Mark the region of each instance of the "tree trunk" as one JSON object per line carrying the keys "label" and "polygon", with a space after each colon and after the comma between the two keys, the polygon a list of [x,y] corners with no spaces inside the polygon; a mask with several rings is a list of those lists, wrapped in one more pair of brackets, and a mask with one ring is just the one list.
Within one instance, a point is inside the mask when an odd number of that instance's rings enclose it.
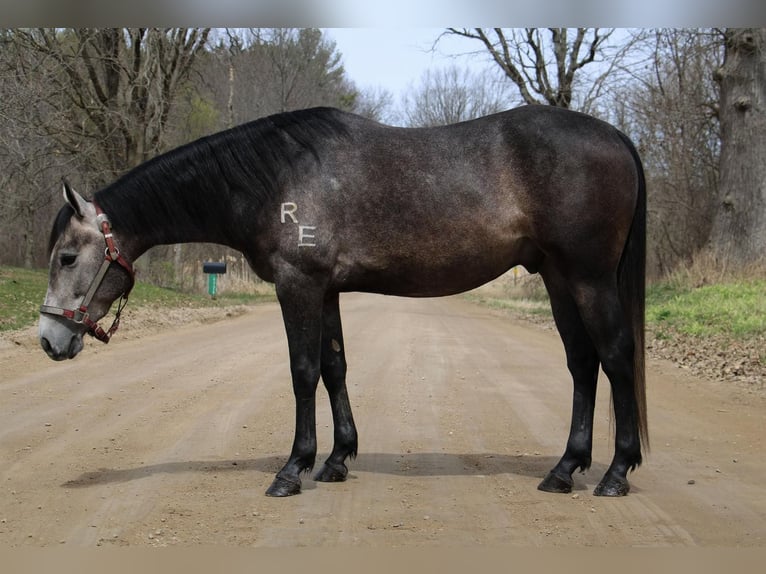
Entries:
{"label": "tree trunk", "polygon": [[229,90],[227,106],[227,128],[231,128],[234,127],[234,105],[235,83],[235,68],[232,59],[230,55],[229,60],[228,69],[229,73],[228,80],[228,86]]}
{"label": "tree trunk", "polygon": [[28,269],[32,269],[35,263],[34,258],[36,243],[36,238],[39,230],[35,227],[35,212],[28,203],[22,208],[24,223],[24,238],[23,266]]}
{"label": "tree trunk", "polygon": [[176,244],[173,246],[174,258],[174,287],[183,290],[184,288],[184,278],[183,259],[182,255],[183,251],[183,244]]}
{"label": "tree trunk", "polygon": [[712,247],[732,265],[743,266],[763,258],[766,247],[766,29],[728,29],[725,33],[725,54],[723,66],[717,71],[716,78],[720,85],[720,109],[721,145],[719,197],[712,233]]}

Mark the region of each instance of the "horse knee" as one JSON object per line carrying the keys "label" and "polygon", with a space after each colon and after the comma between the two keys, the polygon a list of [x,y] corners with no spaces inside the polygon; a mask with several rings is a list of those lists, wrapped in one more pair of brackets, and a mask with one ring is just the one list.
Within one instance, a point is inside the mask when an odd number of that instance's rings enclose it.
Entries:
{"label": "horse knee", "polygon": [[631,335],[625,332],[621,332],[608,344],[601,348],[599,353],[600,363],[605,373],[614,386],[614,381],[625,380],[632,380],[633,374],[634,343]]}
{"label": "horse knee", "polygon": [[333,387],[344,382],[346,378],[347,368],[345,360],[339,357],[333,357],[333,358],[322,361],[321,368],[321,375],[326,386]]}

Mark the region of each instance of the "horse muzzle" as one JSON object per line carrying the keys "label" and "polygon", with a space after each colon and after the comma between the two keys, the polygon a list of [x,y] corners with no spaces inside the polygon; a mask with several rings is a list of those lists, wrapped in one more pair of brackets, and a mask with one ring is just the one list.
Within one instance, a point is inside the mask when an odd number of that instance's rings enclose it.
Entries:
{"label": "horse muzzle", "polygon": [[83,333],[74,332],[53,320],[46,320],[42,317],[40,323],[39,335],[40,343],[43,349],[50,358],[57,361],[61,361],[74,358],[83,348]]}

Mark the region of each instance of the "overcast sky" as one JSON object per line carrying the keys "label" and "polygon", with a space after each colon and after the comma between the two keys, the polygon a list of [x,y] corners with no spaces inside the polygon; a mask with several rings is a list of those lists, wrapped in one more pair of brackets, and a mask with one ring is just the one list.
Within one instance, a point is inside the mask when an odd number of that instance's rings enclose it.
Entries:
{"label": "overcast sky", "polygon": [[383,88],[391,92],[398,103],[403,93],[412,85],[417,85],[426,70],[452,65],[480,68],[487,65],[487,57],[483,52],[475,53],[480,47],[471,40],[449,36],[443,37],[433,50],[434,41],[444,32],[445,28],[330,28],[324,30],[328,37],[335,41],[342,58],[347,75],[360,89]]}

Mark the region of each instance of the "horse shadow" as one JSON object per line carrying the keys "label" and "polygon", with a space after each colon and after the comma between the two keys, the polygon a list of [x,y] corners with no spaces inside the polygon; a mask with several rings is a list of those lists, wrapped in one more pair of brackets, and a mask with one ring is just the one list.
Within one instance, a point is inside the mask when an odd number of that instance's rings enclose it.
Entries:
{"label": "horse shadow", "polygon": [[[422,477],[470,476],[512,475],[542,479],[558,461],[558,457],[522,454],[514,455],[491,453],[473,453],[469,454],[422,452],[407,453],[362,453],[354,460],[349,461],[349,480],[359,479],[358,473],[373,473],[415,478]],[[125,483],[156,475],[192,473],[213,474],[240,472],[259,472],[272,475],[279,471],[286,462],[286,458],[281,456],[266,456],[257,458],[193,461],[172,461],[121,469],[102,468],[84,473],[62,484],[63,488],[75,489],[115,483]],[[607,465],[594,462],[588,472],[600,477],[606,471]],[[574,473],[574,490],[587,490],[582,474]],[[304,488],[312,488],[313,481],[305,480]],[[317,455],[318,465],[325,458]]]}

